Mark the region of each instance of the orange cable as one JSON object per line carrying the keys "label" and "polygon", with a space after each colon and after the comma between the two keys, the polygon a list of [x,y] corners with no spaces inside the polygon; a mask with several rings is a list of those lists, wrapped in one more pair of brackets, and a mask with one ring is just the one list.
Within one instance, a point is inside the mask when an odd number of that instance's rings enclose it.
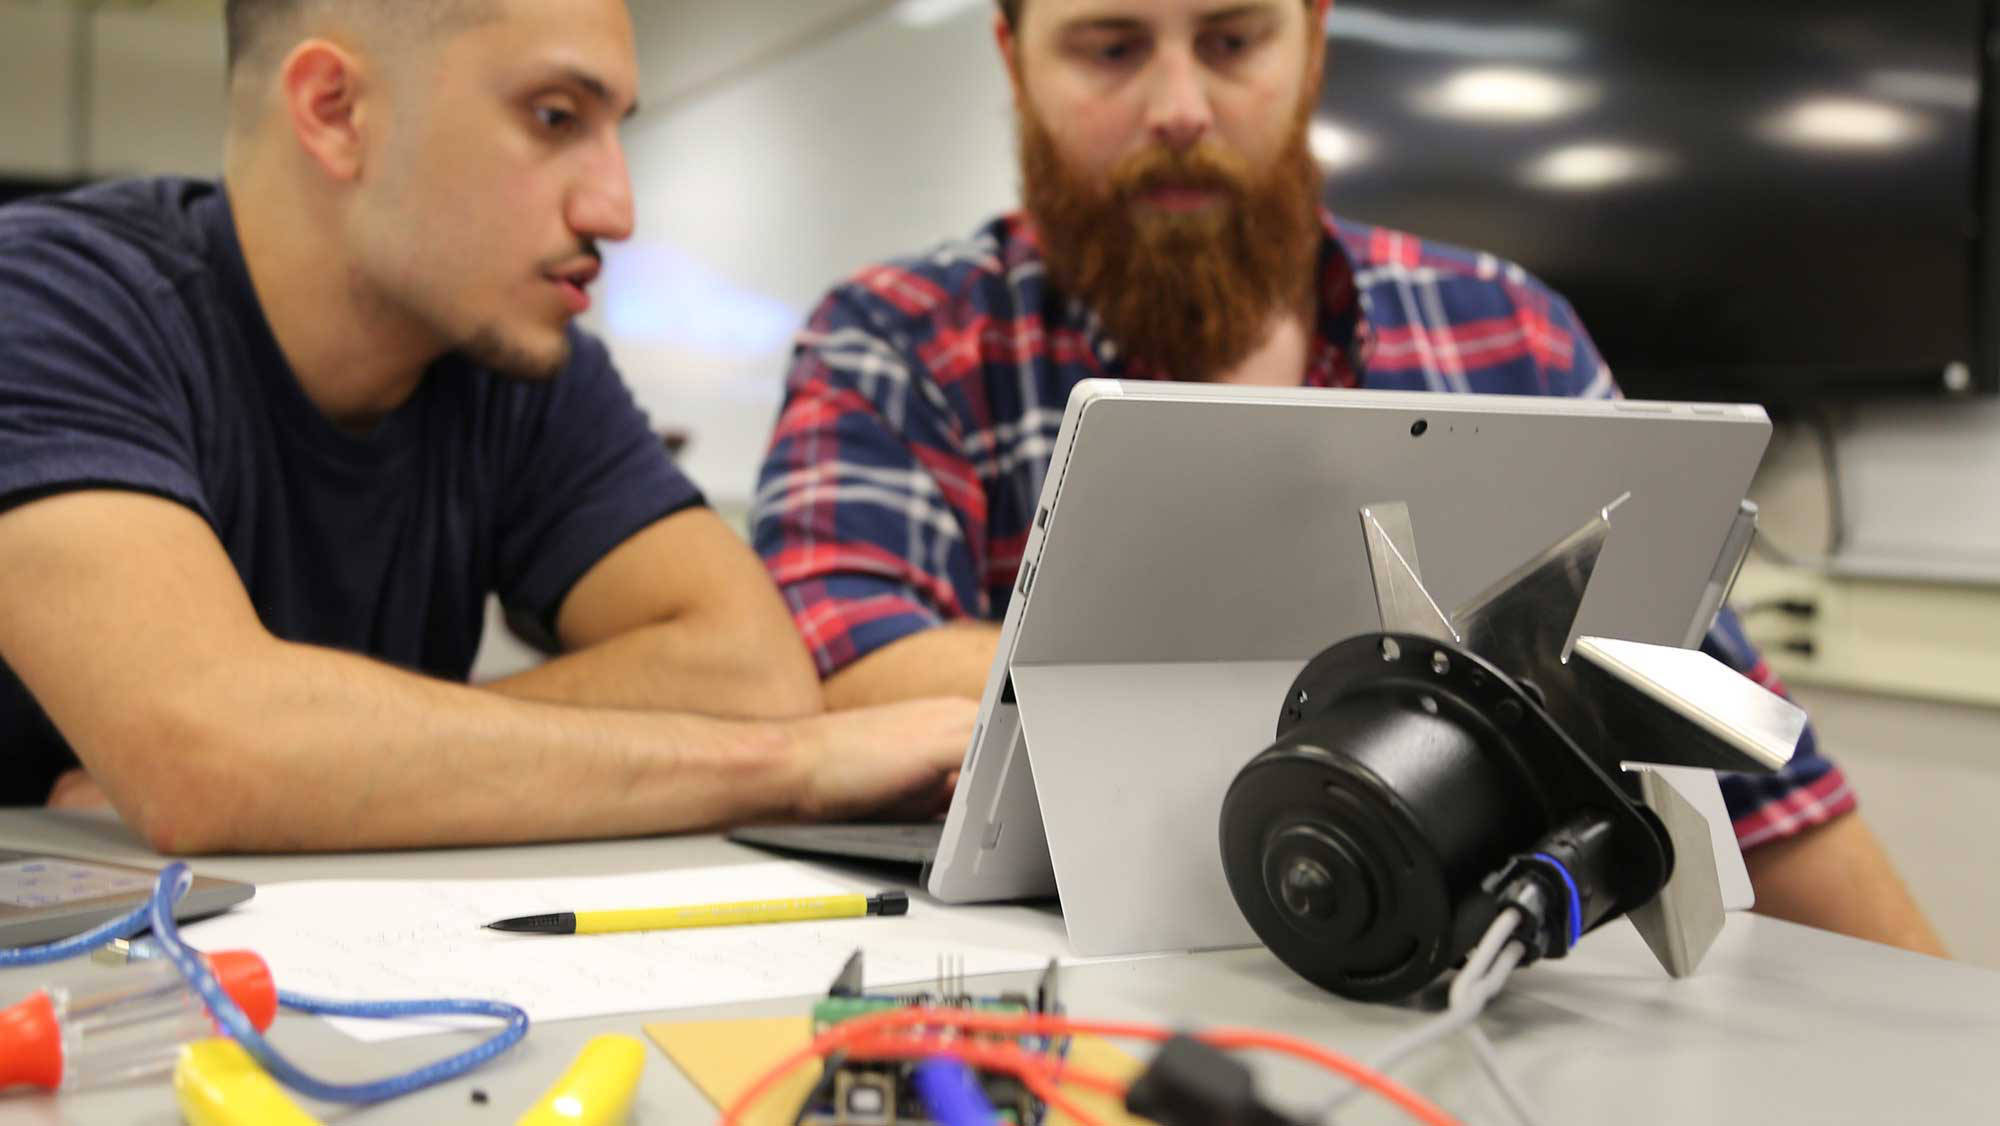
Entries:
{"label": "orange cable", "polygon": [[[1051,1037],[1087,1034],[1110,1038],[1164,1041],[1176,1034],[1165,1027],[1138,1023],[1077,1020],[1046,1014],[1008,1015],[915,1007],[883,1011],[850,1020],[827,1030],[806,1047],[790,1054],[744,1090],[723,1114],[724,1126],[734,1126],[743,1111],[780,1079],[809,1059],[842,1050],[903,1051],[993,1059],[993,1069],[1014,1073],[1042,1100],[1076,1117],[1079,1109],[1057,1089],[1058,1063],[1037,1070],[1030,1062],[1034,1056],[1012,1044],[1009,1053],[938,1039],[896,1038],[882,1034],[913,1027]],[[1276,1052],[1305,1060],[1372,1090],[1425,1126],[1461,1126],[1439,1107],[1373,1069],[1309,1041],[1254,1029],[1218,1029],[1196,1036],[1221,1050],[1249,1048]],[[1115,1080],[1079,1072],[1079,1085],[1106,1091],[1117,1085]]]}
{"label": "orange cable", "polygon": [[[964,1029],[1050,1036],[1088,1034],[1112,1038],[1163,1041],[1176,1034],[1171,1030],[1150,1024],[1080,1020],[1044,1014],[1008,1015],[929,1009],[886,1010],[841,1025],[841,1030],[853,1025],[882,1028],[927,1024],[951,1025]],[[1411,1117],[1430,1126],[1459,1126],[1454,1119],[1435,1104],[1364,1064],[1305,1040],[1259,1030],[1221,1029],[1195,1035],[1218,1048],[1247,1047],[1279,1052],[1312,1062],[1381,1095]]]}

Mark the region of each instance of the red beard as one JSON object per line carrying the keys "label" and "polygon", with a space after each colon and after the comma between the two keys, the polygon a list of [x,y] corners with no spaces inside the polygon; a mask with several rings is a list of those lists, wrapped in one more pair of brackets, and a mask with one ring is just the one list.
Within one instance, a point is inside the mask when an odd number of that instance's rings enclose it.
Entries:
{"label": "red beard", "polygon": [[[1040,230],[1048,276],[1058,289],[1088,306],[1126,353],[1179,380],[1217,379],[1243,360],[1267,337],[1276,317],[1309,293],[1320,238],[1318,169],[1306,142],[1310,100],[1301,103],[1289,141],[1269,168],[1256,173],[1209,141],[1179,152],[1155,146],[1134,154],[1113,169],[1108,187],[1087,182],[1066,167],[1043,123],[1025,103],[1018,111],[1024,204]],[[1221,202],[1189,214],[1144,210],[1140,197],[1159,188],[1198,188],[1220,193]]]}

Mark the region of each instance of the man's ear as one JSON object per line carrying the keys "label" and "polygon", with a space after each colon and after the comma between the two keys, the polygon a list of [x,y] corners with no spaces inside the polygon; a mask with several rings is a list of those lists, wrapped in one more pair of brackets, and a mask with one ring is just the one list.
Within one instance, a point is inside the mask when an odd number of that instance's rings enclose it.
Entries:
{"label": "man's ear", "polygon": [[325,39],[311,39],[296,46],[285,59],[279,74],[280,93],[288,120],[302,149],[331,177],[337,180],[352,180],[361,174],[365,149],[362,127],[365,74],[361,63],[352,53]]}
{"label": "man's ear", "polygon": [[1019,42],[1013,26],[1003,13],[995,13],[993,29],[996,45],[1008,75],[1015,99],[1018,103],[1023,96],[1019,54]]}

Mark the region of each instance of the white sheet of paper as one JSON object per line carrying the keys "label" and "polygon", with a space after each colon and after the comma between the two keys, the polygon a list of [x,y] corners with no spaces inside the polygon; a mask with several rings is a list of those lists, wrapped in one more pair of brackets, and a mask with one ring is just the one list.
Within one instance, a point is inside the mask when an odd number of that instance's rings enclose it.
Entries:
{"label": "white sheet of paper", "polygon": [[[1039,969],[1053,956],[1070,960],[1060,918],[1022,907],[938,907],[914,894],[907,916],[575,936],[508,934],[484,929],[484,924],[506,917],[561,911],[614,909],[877,891],[798,863],[778,861],[712,868],[570,879],[306,881],[261,885],[254,899],[219,917],[185,927],[186,938],[200,950],[249,949],[262,954],[283,991],[357,1000],[467,998],[511,1001],[538,1021],[699,1006],[823,993],[855,948],[865,950],[865,981],[870,989],[932,981],[942,956],[952,957],[967,975]],[[335,1025],[361,1040],[380,1041],[475,1025],[460,1021],[336,1019]]]}

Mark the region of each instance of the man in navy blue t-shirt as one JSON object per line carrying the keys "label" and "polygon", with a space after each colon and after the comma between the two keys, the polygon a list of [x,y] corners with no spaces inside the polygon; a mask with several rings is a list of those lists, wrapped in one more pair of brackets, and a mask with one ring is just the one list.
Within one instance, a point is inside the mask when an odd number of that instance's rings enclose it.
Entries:
{"label": "man in navy blue t-shirt", "polygon": [[[742,820],[934,807],[965,747],[974,708],[959,700],[824,717],[814,670],[761,566],[668,460],[599,345],[569,323],[588,307],[600,241],[628,235],[634,206],[617,129],[632,109],[636,62],[624,0],[229,1],[230,129],[222,184],[176,180],[116,183],[0,211],[0,805],[107,800],[162,851],[371,847],[659,832]],[[466,687],[489,591],[564,655],[507,681]]]}

